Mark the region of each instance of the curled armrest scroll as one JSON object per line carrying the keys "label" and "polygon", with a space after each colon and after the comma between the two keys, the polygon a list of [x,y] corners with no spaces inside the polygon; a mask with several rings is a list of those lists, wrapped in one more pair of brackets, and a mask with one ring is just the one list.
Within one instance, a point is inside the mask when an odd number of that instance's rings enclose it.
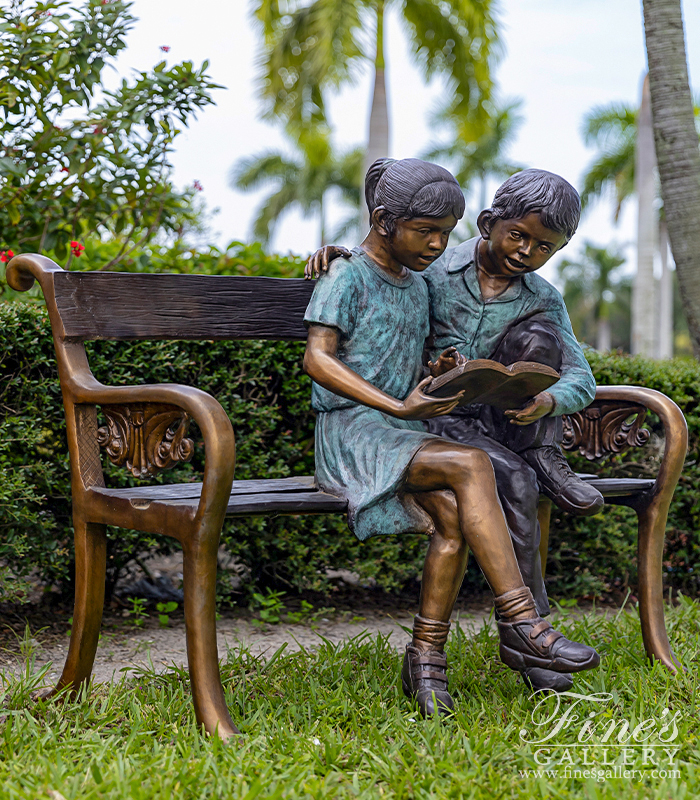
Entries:
{"label": "curled armrest scroll", "polygon": [[[176,384],[160,384],[124,387],[106,386],[97,382],[91,374],[83,372],[72,384],[71,389],[76,402],[94,404],[110,410],[116,430],[122,425],[116,417],[126,418],[126,409],[131,420],[123,422],[123,432],[112,438],[109,422],[106,431],[101,434],[106,446],[111,446],[116,457],[121,458],[123,440],[132,436],[135,441],[144,445],[147,440],[145,422],[136,426],[134,418],[140,419],[138,406],[148,407],[148,412],[152,446],[151,462],[160,470],[157,461],[166,462],[176,456],[178,461],[188,460],[182,457],[191,455],[192,442],[186,438],[187,424],[190,418],[198,425],[204,441],[205,457],[203,487],[197,514],[224,513],[232,485],[235,463],[235,439],[230,420],[216,399],[204,392],[195,388]],[[133,472],[148,467],[141,454],[129,465],[125,454],[122,461]],[[140,426],[142,432],[137,436],[135,432]]]}
{"label": "curled armrest scroll", "polygon": [[61,267],[47,257],[36,254],[20,254],[12,258],[8,264],[6,272],[6,279],[11,288],[17,291],[27,291],[32,288],[34,282],[38,279],[44,290],[43,278],[52,272],[62,271]]}
{"label": "curled armrest scroll", "polygon": [[564,436],[562,445],[565,450],[576,450],[588,460],[596,460],[612,453],[619,453],[631,447],[641,447],[649,440],[649,431],[642,427],[647,411],[645,406],[627,401],[601,400],[597,399],[582,411],[563,417]]}
{"label": "curled armrest scroll", "polygon": [[186,437],[191,419],[188,413],[174,405],[159,403],[135,403],[122,405],[105,405],[101,409],[108,423],[97,430],[97,439],[100,447],[104,448],[111,462],[119,466],[125,465],[134,476],[140,478],[156,475],[159,471],[171,468],[177,464],[191,460],[194,450],[194,442]]}
{"label": "curled armrest scroll", "polygon": [[[667,510],[682,469],[688,446],[688,434],[685,419],[679,407],[667,396],[655,390],[636,386],[599,386],[591,408],[613,404],[620,408],[634,409],[620,422],[625,423],[636,407],[657,414],[663,427],[664,433],[664,453],[654,487],[648,492],[648,501],[655,505],[664,506]],[[635,438],[645,436],[641,427],[642,421],[637,417],[628,427],[625,436]]]}

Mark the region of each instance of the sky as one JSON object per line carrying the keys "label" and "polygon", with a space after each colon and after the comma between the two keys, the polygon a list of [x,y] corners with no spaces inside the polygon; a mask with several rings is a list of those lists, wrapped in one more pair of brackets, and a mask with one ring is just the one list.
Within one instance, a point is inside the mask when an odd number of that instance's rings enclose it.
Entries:
{"label": "sky", "polygon": [[[520,98],[525,121],[507,155],[511,161],[560,173],[578,188],[594,153],[585,147],[580,131],[584,114],[594,107],[614,102],[638,103],[646,64],[640,0],[499,0],[499,15],[506,53],[495,73],[502,98]],[[148,70],[165,57],[170,64],[191,59],[197,65],[208,59],[211,79],[227,88],[214,92],[215,105],[206,108],[176,140],[173,161],[175,182],[182,187],[200,181],[208,208],[220,210],[211,220],[209,241],[223,247],[231,240],[250,241],[252,219],[266,192],[242,193],[229,188],[228,173],[238,158],[287,147],[279,128],[261,120],[256,84],[260,35],[252,21],[250,0],[199,0],[195,5],[185,0],[134,0],[132,10],[138,20],[116,65],[118,76],[128,78],[137,70]],[[398,13],[390,10],[386,31],[388,96],[392,130],[389,155],[396,158],[420,156],[441,135],[431,127],[430,114],[445,87],[439,78],[426,85],[411,60]],[[617,227],[612,224],[612,203],[599,202],[585,215],[576,237],[564,252],[555,256],[542,273],[553,281],[560,257],[574,257],[584,241],[625,246],[631,269],[634,263],[635,209],[630,204]],[[367,69],[353,86],[330,98],[329,107],[336,145],[343,149],[366,142],[372,76]],[[270,249],[307,255],[319,245],[319,220],[290,212],[279,224]],[[683,6],[691,85],[700,86],[700,2],[683,0]]]}

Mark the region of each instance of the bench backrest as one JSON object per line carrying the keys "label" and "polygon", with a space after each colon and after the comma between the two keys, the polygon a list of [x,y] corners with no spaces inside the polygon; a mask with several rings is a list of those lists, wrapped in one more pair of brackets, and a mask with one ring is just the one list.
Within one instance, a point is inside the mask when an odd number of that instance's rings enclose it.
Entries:
{"label": "bench backrest", "polygon": [[310,281],[261,277],[215,276],[183,274],[144,274],[104,272],[70,272],[58,271],[53,273],[56,304],[63,326],[66,340],[76,342],[104,339],[118,340],[223,339],[305,339],[307,334],[302,320],[315,283]]}

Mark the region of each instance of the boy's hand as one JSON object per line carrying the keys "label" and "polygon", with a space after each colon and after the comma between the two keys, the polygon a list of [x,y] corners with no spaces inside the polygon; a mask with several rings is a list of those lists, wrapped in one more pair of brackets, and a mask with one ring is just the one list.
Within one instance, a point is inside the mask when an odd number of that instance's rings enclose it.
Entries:
{"label": "boy's hand", "polygon": [[304,278],[307,280],[314,278],[318,278],[322,271],[327,271],[329,267],[330,262],[339,257],[350,258],[352,253],[342,246],[330,245],[326,245],[319,249],[307,259],[304,272]]}
{"label": "boy's hand", "polygon": [[522,426],[530,424],[547,415],[555,408],[555,401],[553,397],[549,392],[544,391],[535,396],[531,403],[522,409],[518,410],[508,410],[504,412],[506,416],[510,418],[510,423]]}
{"label": "boy's hand", "polygon": [[467,362],[467,358],[457,351],[456,347],[450,347],[441,353],[435,362],[429,361],[428,365],[431,376],[435,378]]}
{"label": "boy's hand", "polygon": [[457,395],[445,398],[435,398],[425,395],[421,390],[431,382],[432,378],[428,376],[417,385],[403,402],[401,410],[395,414],[398,418],[409,420],[429,419],[449,413],[456,407],[464,392],[460,391]]}

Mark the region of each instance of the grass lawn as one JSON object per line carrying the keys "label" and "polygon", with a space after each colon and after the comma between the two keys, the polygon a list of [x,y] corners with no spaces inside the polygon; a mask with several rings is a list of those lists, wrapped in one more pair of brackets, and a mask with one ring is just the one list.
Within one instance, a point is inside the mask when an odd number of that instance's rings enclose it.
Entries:
{"label": "grass lawn", "polygon": [[0,713],[0,797],[61,800],[100,798],[357,798],[692,798],[700,796],[700,755],[698,751],[698,665],[700,604],[684,599],[666,613],[672,645],[689,672],[675,676],[645,661],[636,611],[614,615],[561,615],[556,626],[570,637],[595,644],[603,658],[600,668],[576,677],[573,692],[592,697],[529,698],[518,677],[498,661],[496,632],[486,627],[473,639],[454,632],[449,643],[452,691],[459,711],[449,722],[422,721],[402,695],[398,682],[400,656],[381,638],[360,637],[339,648],[323,641],[315,652],[278,653],[266,662],[232,651],[221,668],[229,706],[244,735],[235,745],[205,738],[196,730],[186,671],[178,669],[159,675],[145,671],[135,678],[93,688],[87,697],[76,703],[32,702],[29,695],[42,680],[28,665],[25,676],[3,685]]}

